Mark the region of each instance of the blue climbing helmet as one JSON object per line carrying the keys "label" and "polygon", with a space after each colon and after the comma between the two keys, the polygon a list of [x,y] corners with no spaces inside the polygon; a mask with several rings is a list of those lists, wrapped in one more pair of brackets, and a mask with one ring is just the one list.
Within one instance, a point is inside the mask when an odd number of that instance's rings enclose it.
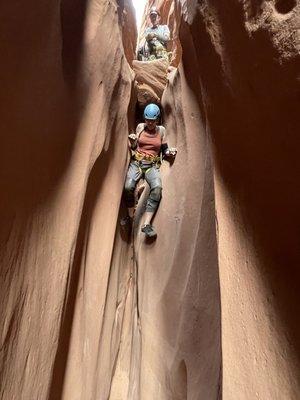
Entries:
{"label": "blue climbing helmet", "polygon": [[160,111],[159,107],[155,104],[152,103],[152,104],[147,105],[144,110],[144,118],[150,120],[155,120],[159,118],[160,116]]}

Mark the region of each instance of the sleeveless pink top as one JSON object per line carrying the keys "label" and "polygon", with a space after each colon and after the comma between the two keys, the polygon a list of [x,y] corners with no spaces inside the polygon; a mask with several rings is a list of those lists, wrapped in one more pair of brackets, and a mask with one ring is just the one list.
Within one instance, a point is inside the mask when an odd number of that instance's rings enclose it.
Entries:
{"label": "sleeveless pink top", "polygon": [[137,146],[137,151],[141,153],[149,154],[155,156],[159,155],[161,147],[162,141],[160,133],[158,129],[156,129],[156,133],[153,134],[146,131],[145,130],[140,134]]}

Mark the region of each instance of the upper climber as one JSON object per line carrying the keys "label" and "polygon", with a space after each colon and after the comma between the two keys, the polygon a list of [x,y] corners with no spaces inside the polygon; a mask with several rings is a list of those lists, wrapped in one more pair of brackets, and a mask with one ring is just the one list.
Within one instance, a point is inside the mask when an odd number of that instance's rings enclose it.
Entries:
{"label": "upper climber", "polygon": [[169,59],[167,48],[167,44],[170,39],[170,32],[168,26],[159,24],[160,20],[160,16],[159,12],[156,7],[152,7],[150,11],[149,15],[151,26],[146,28],[144,34],[145,42],[143,46],[139,48],[138,55],[138,59],[141,61],[151,61],[157,59]]}
{"label": "upper climber", "polygon": [[177,151],[175,148],[169,148],[166,139],[165,127],[158,125],[160,117],[160,108],[155,104],[148,104],[144,111],[144,116],[145,122],[138,125],[135,134],[129,134],[129,141],[132,151],[132,157],[127,174],[124,190],[126,204],[128,208],[128,215],[120,221],[122,226],[131,226],[134,212],[135,202],[134,192],[137,184],[141,178],[144,178],[150,186],[150,192],[147,201],[145,217],[144,223],[141,230],[149,237],[156,237],[156,233],[151,222],[161,199],[162,185],[160,170],[161,162],[163,158],[175,158]]}

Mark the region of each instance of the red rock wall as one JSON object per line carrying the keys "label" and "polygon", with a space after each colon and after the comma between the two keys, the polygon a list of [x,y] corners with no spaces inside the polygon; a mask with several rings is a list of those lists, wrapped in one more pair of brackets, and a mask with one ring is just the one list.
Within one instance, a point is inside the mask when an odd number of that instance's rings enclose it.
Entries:
{"label": "red rock wall", "polygon": [[131,0],[119,0],[119,18],[122,28],[122,40],[125,53],[127,60],[132,68],[132,63],[135,58],[136,53],[137,39],[137,31],[134,8]]}
{"label": "red rock wall", "polygon": [[138,104],[142,111],[147,104],[152,103],[160,103],[164,91],[167,83],[167,78],[169,66],[169,61],[161,59],[159,60],[155,60],[151,62],[145,61],[145,62],[134,60],[133,65],[133,70],[135,74],[135,80],[137,96],[137,100]]}
{"label": "red rock wall", "polygon": [[123,40],[127,22],[132,20],[130,2],[65,0],[56,4],[1,4],[0,10],[6,21],[1,26],[2,81],[1,100],[0,255],[1,265],[0,296],[1,308],[0,393],[2,399],[98,399],[102,400],[229,399],[297,400],[299,391],[299,317],[298,308],[299,220],[298,101],[299,41],[297,34],[300,7],[296,1],[189,1],[156,3],[178,30],[180,23],[178,10],[183,13],[180,35],[183,51],[182,66],[171,74],[162,100],[169,144],[179,149],[174,165],[163,164],[163,200],[154,221],[159,236],[156,243],[146,243],[139,233],[145,191],[137,211],[134,242],[124,241],[118,229],[118,214],[127,161],[127,134],[133,123],[131,60],[135,34],[130,28],[129,41]]}
{"label": "red rock wall", "polygon": [[299,395],[299,294],[300,276],[298,267],[300,251],[299,238],[299,171],[299,85],[297,80],[299,71],[299,36],[295,28],[299,26],[300,10],[299,1],[249,1],[241,2],[234,0],[224,2],[209,0],[200,2],[181,1],[187,23],[182,25],[181,40],[183,51],[183,65],[185,76],[196,97],[200,94],[193,83],[197,76],[200,81],[204,95],[202,102],[208,121],[207,130],[212,137],[214,157],[220,279],[221,285],[223,374],[223,398],[228,399],[297,399]]}
{"label": "red rock wall", "polygon": [[0,10],[3,20],[1,24],[1,52],[3,59],[0,69],[2,85],[0,97],[1,107],[1,191],[0,210],[1,216],[0,239],[1,280],[0,285],[1,320],[1,372],[0,397],[5,400],[18,399],[84,399],[97,398],[97,354],[103,309],[105,304],[112,252],[126,163],[127,133],[128,129],[127,114],[131,93],[132,75],[124,55],[121,32],[118,23],[118,9],[115,1],[90,1],[34,2],[30,1],[23,3],[1,3]]}

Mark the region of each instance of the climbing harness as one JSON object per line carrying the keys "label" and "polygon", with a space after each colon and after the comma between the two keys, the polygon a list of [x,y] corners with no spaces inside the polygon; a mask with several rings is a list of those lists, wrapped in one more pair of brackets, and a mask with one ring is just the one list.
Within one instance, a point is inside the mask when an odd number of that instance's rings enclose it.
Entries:
{"label": "climbing harness", "polygon": [[141,61],[154,61],[158,59],[163,59],[167,61],[168,62],[170,62],[172,58],[172,52],[169,52],[166,48],[160,41],[156,39],[152,39],[152,40],[148,42],[146,41],[140,49],[138,53],[138,59]]}
{"label": "climbing harness", "polygon": [[134,160],[139,162],[145,160],[143,161],[149,162],[153,164],[154,164],[160,161],[160,159],[161,159],[159,155],[157,156],[152,155],[150,154],[142,153],[138,151],[134,151],[134,152],[133,156]]}
{"label": "climbing harness", "polygon": [[149,58],[149,61],[152,61],[156,59],[164,59],[168,61],[169,61],[169,56],[168,52],[165,47],[159,40],[155,38],[150,41],[149,42],[150,54],[148,58]]}

